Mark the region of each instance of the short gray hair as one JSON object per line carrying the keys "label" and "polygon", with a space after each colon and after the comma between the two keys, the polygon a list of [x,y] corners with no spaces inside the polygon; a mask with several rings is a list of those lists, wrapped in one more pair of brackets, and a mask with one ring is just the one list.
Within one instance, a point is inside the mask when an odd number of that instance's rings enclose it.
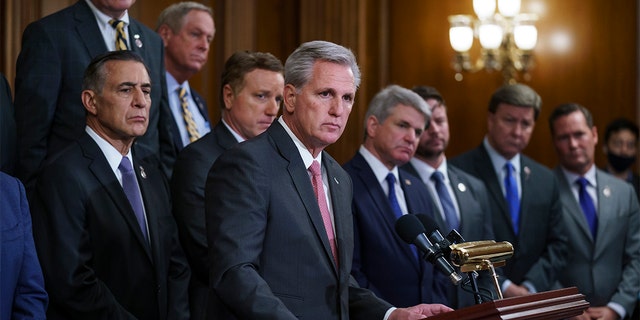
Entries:
{"label": "short gray hair", "polygon": [[184,18],[190,11],[195,10],[203,11],[209,13],[213,18],[213,11],[211,7],[202,4],[197,2],[190,1],[186,1],[173,4],[163,10],[160,14],[158,18],[156,28],[157,32],[162,25],[167,25],[171,29],[173,33],[178,33],[184,25]]}
{"label": "short gray hair", "polygon": [[421,96],[410,90],[397,85],[390,85],[385,88],[374,96],[370,103],[364,119],[365,139],[367,136],[367,119],[371,116],[375,116],[380,123],[384,122],[391,113],[393,108],[400,104],[412,107],[424,116],[425,120],[426,126],[430,123],[431,113],[429,106]]}
{"label": "short gray hair", "polygon": [[357,90],[361,80],[361,74],[354,55],[351,50],[337,44],[325,41],[312,41],[301,44],[287,59],[284,68],[284,76],[285,84],[290,84],[297,88],[301,88],[311,79],[313,67],[316,61],[325,61],[347,66],[351,68],[354,78],[354,84]]}

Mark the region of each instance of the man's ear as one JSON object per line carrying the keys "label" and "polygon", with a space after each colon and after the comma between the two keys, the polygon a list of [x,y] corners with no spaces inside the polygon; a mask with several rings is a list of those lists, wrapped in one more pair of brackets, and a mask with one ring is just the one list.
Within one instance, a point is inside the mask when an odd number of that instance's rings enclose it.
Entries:
{"label": "man's ear", "polygon": [[81,96],[82,102],[87,112],[95,116],[97,114],[97,110],[96,101],[97,96],[93,90],[83,90]]}
{"label": "man's ear", "polygon": [[290,114],[294,112],[295,106],[295,102],[297,94],[296,90],[297,90],[292,84],[288,84],[284,86],[283,97],[284,111]]}
{"label": "man's ear", "polygon": [[378,120],[374,115],[370,115],[367,119],[366,131],[368,137],[375,137],[378,125],[379,125],[379,121]]}
{"label": "man's ear", "polygon": [[232,105],[235,98],[235,95],[232,88],[231,88],[230,84],[225,84],[222,90],[222,91],[224,106],[223,106],[225,110],[230,110]]}
{"label": "man's ear", "polygon": [[164,46],[165,47],[167,46],[170,39],[173,34],[172,30],[171,29],[168,25],[164,24],[158,28],[157,32],[163,40]]}

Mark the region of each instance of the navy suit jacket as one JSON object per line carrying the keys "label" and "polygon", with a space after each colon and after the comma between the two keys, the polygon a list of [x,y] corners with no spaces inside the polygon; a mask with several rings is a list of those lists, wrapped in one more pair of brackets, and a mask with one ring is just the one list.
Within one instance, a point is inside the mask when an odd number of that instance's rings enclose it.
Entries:
{"label": "navy suit jacket", "polygon": [[173,203],[173,214],[178,226],[180,240],[192,270],[189,294],[192,319],[203,319],[207,305],[207,298],[209,290],[209,270],[210,266],[208,254],[207,238],[205,224],[205,188],[207,176],[212,165],[223,152],[237,144],[237,140],[222,122],[219,122],[212,131],[196,141],[190,144],[181,151],[174,166],[171,187]]}
{"label": "navy suit jacket", "polygon": [[[85,110],[81,101],[82,82],[84,71],[94,57],[108,51],[94,15],[85,0],[80,0],[73,5],[28,25],[23,33],[22,48],[17,60],[15,86],[15,103],[18,140],[18,160],[15,175],[22,180],[29,189],[46,157],[61,150],[84,132],[85,124]],[[172,120],[166,92],[163,43],[159,35],[131,17],[128,31],[131,38],[138,34],[141,46],[137,46],[135,41],[130,41],[131,49],[143,58],[148,68],[152,85],[149,124],[146,134],[135,142],[145,146],[159,155],[163,161],[171,159],[175,152],[168,146],[171,136],[168,127],[168,121]]]}
{"label": "navy suit jacket", "polygon": [[[175,150],[174,152],[179,155],[180,151],[185,147],[181,138],[179,129],[176,122],[179,121],[185,122],[183,118],[177,119],[173,118],[171,125],[172,142]],[[208,109],[205,100],[191,87],[191,95],[196,106],[197,106],[198,110],[206,122],[209,122]],[[175,167],[175,164],[171,165]]]}
{"label": "navy suit jacket", "polygon": [[[353,259],[352,274],[361,286],[370,289],[380,297],[399,307],[407,307],[422,303],[440,303],[447,304],[443,289],[435,279],[435,271],[432,265],[416,256],[412,245],[405,243],[395,232],[396,217],[392,210],[387,197],[370,166],[358,151],[343,167],[352,177],[354,193],[353,201],[354,237],[355,241]],[[427,214],[433,217],[433,206],[426,187],[418,178],[399,170],[399,181],[405,196],[407,208],[410,214]]]}
{"label": "navy suit jacket", "polygon": [[150,240],[145,240],[132,208],[117,178],[97,143],[85,132],[80,139],[61,152],[44,166],[31,197],[34,237],[51,301],[48,313],[48,319],[146,319],[151,320],[188,319],[188,284],[190,273],[186,259],[179,243],[176,226],[171,213],[169,187],[155,155],[139,146],[133,148],[133,162],[145,208]]}
{"label": "navy suit jacket", "polygon": [[19,180],[4,173],[0,172],[0,238],[2,242],[0,248],[0,319],[46,319],[46,312],[48,300],[44,287],[44,280],[34,245],[30,213],[24,188]]}
{"label": "navy suit jacket", "polygon": [[552,171],[524,155],[520,155],[522,169],[520,175],[522,186],[519,233],[516,235],[513,229],[505,198],[499,181],[488,153],[483,144],[480,146],[451,160],[451,163],[483,181],[490,195],[489,199],[490,209],[492,214],[493,230],[497,241],[509,241],[514,247],[514,256],[508,260],[503,268],[505,276],[516,284],[520,284],[525,281],[530,281],[535,287],[537,291],[546,291],[550,289],[567,262],[567,237],[564,223],[562,206],[559,199],[558,183]]}
{"label": "navy suit jacket", "polygon": [[[465,241],[495,240],[495,236],[493,230],[491,210],[489,204],[489,196],[484,185],[481,181],[451,164],[447,165],[449,179],[455,196],[453,200],[457,202],[460,213],[460,225],[458,230],[463,237]],[[459,287],[448,287],[456,290],[448,290],[450,306],[457,309],[475,304],[473,295]],[[482,288],[495,292],[492,283],[492,279],[488,272],[480,272],[481,276],[478,280],[478,285]],[[448,225],[443,217],[441,213],[436,213],[434,218],[444,237],[450,232]],[[417,177],[421,177],[414,166],[409,162],[401,168]]]}
{"label": "navy suit jacket", "polygon": [[[334,218],[339,265],[335,264],[309,174],[293,141],[277,120],[262,134],[230,149],[220,156],[209,173],[205,190],[207,235],[212,266],[210,282],[222,302],[217,305],[217,312],[234,314],[238,319],[368,319],[381,319],[391,305],[374,296],[369,290],[359,287],[350,275],[353,247],[353,220],[351,210],[352,186],[350,177],[328,153],[322,152],[322,166],[328,179]],[[234,318],[226,314],[215,319]]]}

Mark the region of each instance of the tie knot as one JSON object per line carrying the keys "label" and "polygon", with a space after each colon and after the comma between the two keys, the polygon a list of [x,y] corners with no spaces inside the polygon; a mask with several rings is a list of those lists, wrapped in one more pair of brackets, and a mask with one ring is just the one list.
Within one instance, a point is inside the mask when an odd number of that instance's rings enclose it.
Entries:
{"label": "tie knot", "polygon": [[313,176],[317,176],[321,175],[321,170],[319,162],[314,160],[308,169],[311,173]]}
{"label": "tie knot", "polygon": [[187,96],[187,94],[186,87],[180,87],[178,88],[179,96],[181,99]]}
{"label": "tie knot", "polygon": [[504,167],[507,172],[508,173],[512,173],[514,171],[514,167],[512,163],[508,161],[507,161],[504,166]]}
{"label": "tie knot", "polygon": [[576,179],[576,183],[582,188],[586,188],[589,184],[588,180],[583,177],[579,177],[581,178]]}
{"label": "tie knot", "polygon": [[120,20],[113,19],[109,20],[109,24],[115,29],[122,29],[124,26],[124,21]]}
{"label": "tie knot", "polygon": [[394,174],[390,172],[385,178],[387,182],[390,186],[395,184],[396,179]]}
{"label": "tie knot", "polygon": [[123,173],[129,173],[133,171],[133,169],[131,163],[127,157],[123,157],[119,165],[118,169]]}
{"label": "tie knot", "polygon": [[440,171],[436,171],[431,175],[431,179],[438,182],[444,182],[444,176]]}

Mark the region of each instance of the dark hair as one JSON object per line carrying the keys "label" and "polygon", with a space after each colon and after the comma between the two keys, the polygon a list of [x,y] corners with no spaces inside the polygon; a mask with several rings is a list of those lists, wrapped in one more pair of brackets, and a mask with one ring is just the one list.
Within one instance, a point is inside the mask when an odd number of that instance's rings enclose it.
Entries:
{"label": "dark hair", "polygon": [[527,108],[533,108],[534,112],[534,121],[538,118],[541,108],[542,101],[538,93],[528,86],[523,84],[509,84],[501,87],[492,94],[489,104],[488,112],[494,113],[497,111],[498,105],[502,103]]}
{"label": "dark hair", "polygon": [[612,134],[618,132],[622,130],[628,130],[632,132],[635,137],[636,141],[638,141],[640,135],[638,126],[632,121],[628,119],[624,118],[617,118],[611,122],[606,126],[604,135],[605,143],[608,141]]}
{"label": "dark hair", "polygon": [[420,96],[425,100],[432,99],[436,100],[439,104],[444,106],[445,102],[438,90],[433,87],[429,86],[416,86],[411,89],[411,90],[416,93]]}
{"label": "dark hair", "polygon": [[102,54],[94,58],[86,69],[83,76],[82,90],[91,90],[97,93],[102,91],[107,75],[105,69],[106,63],[110,61],[133,61],[138,62],[144,65],[148,75],[150,74],[149,70],[144,61],[139,55],[132,51],[126,50],[121,51],[113,51]]}
{"label": "dark hair", "polygon": [[242,90],[246,74],[256,69],[266,70],[276,72],[283,73],[283,66],[281,61],[270,53],[242,51],[240,51],[235,53],[230,57],[227,60],[221,75],[220,96],[220,108],[224,110],[224,102],[223,89],[225,85],[229,84],[235,94]]}
{"label": "dark hair", "polygon": [[556,107],[552,112],[549,117],[548,123],[552,135],[554,134],[554,130],[553,125],[558,118],[565,116],[577,111],[581,112],[583,114],[587,124],[589,128],[593,128],[594,124],[592,115],[588,109],[581,105],[576,103],[565,103],[567,104],[562,104]]}

